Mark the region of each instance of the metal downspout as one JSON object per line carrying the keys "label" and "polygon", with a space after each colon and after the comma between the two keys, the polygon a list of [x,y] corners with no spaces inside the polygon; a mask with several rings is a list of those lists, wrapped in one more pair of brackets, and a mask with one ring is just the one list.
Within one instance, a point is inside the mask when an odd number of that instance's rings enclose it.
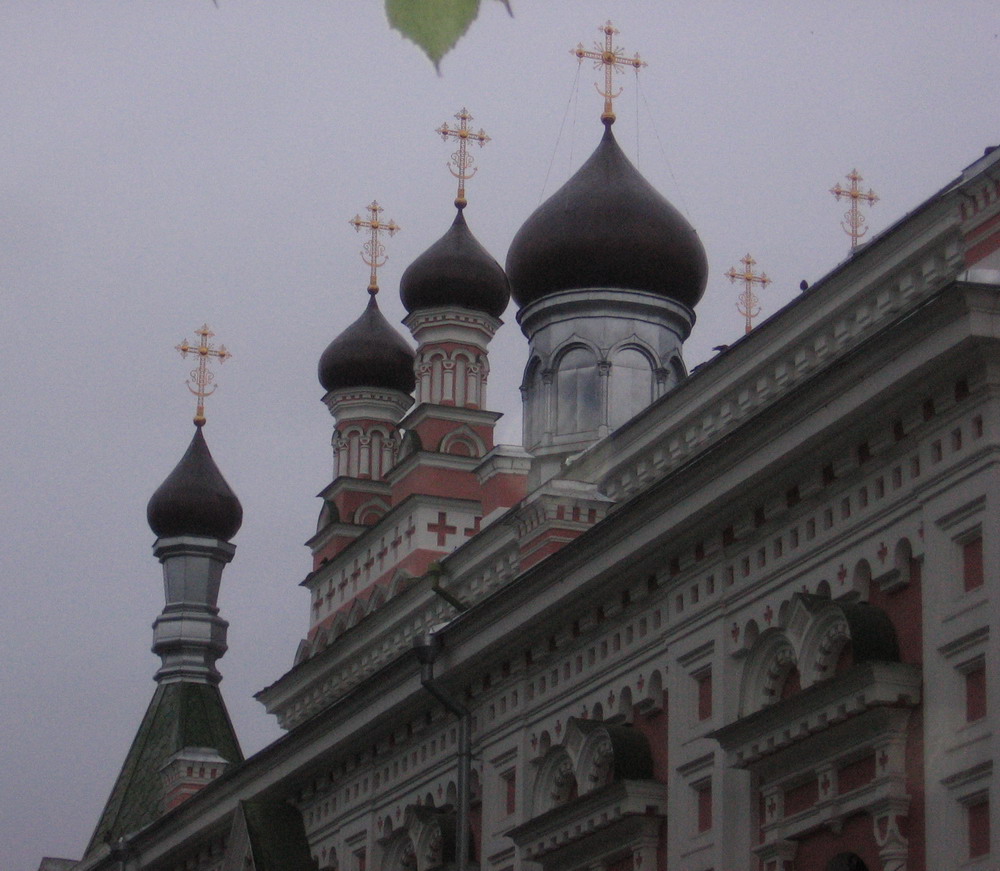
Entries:
{"label": "metal downspout", "polygon": [[421,683],[427,691],[459,720],[459,739],[457,768],[456,871],[467,871],[470,842],[469,825],[471,798],[471,744],[472,720],[470,711],[448,695],[435,684],[433,663],[441,649],[441,641],[435,634],[429,633],[414,640],[414,649],[421,666],[420,675]]}

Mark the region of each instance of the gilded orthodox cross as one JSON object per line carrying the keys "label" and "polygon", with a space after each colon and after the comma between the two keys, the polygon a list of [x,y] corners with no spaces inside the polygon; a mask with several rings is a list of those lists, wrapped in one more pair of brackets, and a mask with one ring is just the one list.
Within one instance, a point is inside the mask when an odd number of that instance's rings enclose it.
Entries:
{"label": "gilded orthodox cross", "polygon": [[191,345],[186,338],[175,348],[186,358],[188,353],[196,354],[198,358],[198,366],[190,372],[191,378],[186,383],[190,391],[198,398],[194,423],[199,428],[206,422],[204,411],[204,398],[215,392],[214,376],[208,369],[209,358],[218,358],[220,364],[232,356],[223,344],[217,348],[207,341],[215,335],[206,323],[194,333],[201,338],[198,345]]}
{"label": "gilded orthodox cross", "polygon": [[602,122],[613,123],[615,119],[612,102],[623,90],[613,91],[613,73],[623,73],[625,65],[633,67],[637,73],[641,67],[647,66],[646,62],[641,60],[638,53],[631,58],[625,56],[622,49],[613,45],[613,37],[619,33],[609,20],[606,24],[598,28],[605,36],[603,48],[598,41],[594,42],[594,51],[585,50],[581,41],[575,49],[570,50],[581,63],[584,58],[593,60],[595,69],[604,68],[605,84],[603,92],[596,82],[595,87],[604,98],[604,110],[601,116]]}
{"label": "gilded orthodox cross", "polygon": [[363,261],[371,267],[370,279],[368,287],[368,292],[373,295],[378,294],[377,269],[387,262],[385,247],[379,239],[380,233],[386,232],[391,236],[401,229],[392,219],[387,222],[380,220],[379,215],[385,210],[374,200],[367,208],[369,215],[368,219],[364,220],[357,214],[349,222],[358,231],[364,228],[370,229],[370,239],[364,245],[361,255]]}
{"label": "gilded orthodox cross", "polygon": [[[454,153],[448,166],[450,171],[459,181],[458,192],[455,202],[456,207],[463,208],[467,203],[465,195],[465,182],[474,176],[478,168],[473,168],[474,160],[468,152],[467,146],[470,140],[478,143],[481,148],[491,139],[482,128],[477,132],[471,131],[468,126],[468,122],[474,119],[464,106],[461,111],[454,116],[460,123],[452,129],[446,121],[435,132],[439,133],[446,142],[452,137],[458,140],[458,151]],[[457,167],[457,172],[451,167]]]}
{"label": "gilded orthodox cross", "polygon": [[745,316],[745,333],[749,334],[752,329],[752,319],[760,313],[759,299],[753,291],[754,284],[759,284],[762,289],[772,281],[765,273],[755,274],[752,269],[756,262],[749,253],[740,261],[743,265],[743,270],[739,271],[734,267],[724,274],[733,282],[740,280],[744,282],[744,288],[739,295],[737,303],[737,310]]}
{"label": "gilded orthodox cross", "polygon": [[847,177],[851,184],[849,188],[842,187],[839,182],[830,190],[839,203],[841,197],[848,197],[851,203],[850,209],[845,213],[841,226],[852,239],[852,250],[857,248],[859,239],[867,233],[866,220],[859,210],[862,202],[873,205],[880,199],[870,188],[867,193],[860,190],[858,184],[863,178],[855,168]]}

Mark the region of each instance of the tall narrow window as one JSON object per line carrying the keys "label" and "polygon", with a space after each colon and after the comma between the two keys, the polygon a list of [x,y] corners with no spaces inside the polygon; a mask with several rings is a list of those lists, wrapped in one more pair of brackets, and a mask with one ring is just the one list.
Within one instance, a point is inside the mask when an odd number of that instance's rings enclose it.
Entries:
{"label": "tall narrow window", "polygon": [[627,348],[621,350],[614,356],[610,373],[609,423],[612,428],[620,427],[651,402],[653,397],[653,374],[649,361],[646,356],[636,349]]}
{"label": "tall narrow window", "polygon": [[966,719],[968,723],[979,720],[986,716],[986,673],[984,663],[980,660],[972,668],[965,672],[965,685]]}
{"label": "tall narrow window", "polygon": [[963,576],[964,590],[969,591],[981,587],[984,582],[982,536],[978,536],[965,541],[962,545]]}
{"label": "tall narrow window", "polygon": [[699,722],[709,719],[712,715],[712,675],[711,670],[707,670],[700,673],[696,676],[697,688],[697,714]]}
{"label": "tall narrow window", "polygon": [[990,807],[988,799],[985,798],[967,806],[968,826],[969,858],[975,858],[986,855],[990,852],[990,826],[989,813]]}
{"label": "tall narrow window", "polygon": [[516,769],[510,769],[501,776],[504,791],[505,809],[506,814],[510,815],[514,813],[516,809]]}
{"label": "tall narrow window", "polygon": [[573,348],[561,358],[558,369],[556,390],[557,408],[557,434],[562,435],[580,433],[596,430],[600,421],[600,399],[598,391],[597,359],[590,350],[583,348]]}
{"label": "tall narrow window", "polygon": [[702,833],[710,830],[713,824],[712,813],[712,789],[711,780],[700,783],[695,786],[697,809],[697,832]]}

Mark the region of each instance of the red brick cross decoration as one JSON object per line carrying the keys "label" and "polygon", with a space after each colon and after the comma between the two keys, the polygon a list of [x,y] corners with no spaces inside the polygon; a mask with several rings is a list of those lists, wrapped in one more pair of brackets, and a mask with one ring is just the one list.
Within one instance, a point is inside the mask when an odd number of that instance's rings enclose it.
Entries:
{"label": "red brick cross decoration", "polygon": [[446,535],[457,533],[457,527],[447,525],[447,516],[446,512],[438,512],[438,519],[436,524],[427,523],[427,530],[437,534],[437,546],[444,546],[446,542]]}

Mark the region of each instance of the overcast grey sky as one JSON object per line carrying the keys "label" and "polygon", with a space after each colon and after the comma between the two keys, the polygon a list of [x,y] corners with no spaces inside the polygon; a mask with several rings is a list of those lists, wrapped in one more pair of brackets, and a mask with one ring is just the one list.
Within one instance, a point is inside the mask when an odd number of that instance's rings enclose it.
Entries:
{"label": "overcast grey sky", "polygon": [[[885,228],[949,181],[999,139],[997,97],[1000,14],[995,0],[826,2],[512,0],[514,18],[492,1],[437,74],[416,48],[388,29],[377,0],[218,0],[5,0],[0,7],[0,243],[3,476],[0,627],[0,867],[32,871],[42,855],[80,857],[153,690],[150,624],[162,607],[162,588],[145,519],[145,501],[181,456],[192,433],[193,399],[183,385],[189,368],[172,347],[206,320],[235,356],[217,371],[219,390],[208,402],[207,441],[246,511],[235,560],[223,576],[222,614],[231,624],[222,688],[245,751],[254,752],[279,733],[252,695],[288,669],[308,618],[308,596],[297,585],[310,567],[303,541],[314,531],[318,492],[331,477],[331,423],[315,373],[319,353],[365,306],[367,275],[349,219],[375,197],[404,230],[390,241],[380,300],[390,321],[403,317],[396,290],[403,268],[444,232],[452,218],[453,181],[445,166],[450,150],[432,131],[465,105],[494,141],[474,154],[481,171],[469,185],[468,221],[500,263],[519,224],[594,148],[601,132],[594,71],[568,54],[580,40],[589,47],[608,17],[622,30],[617,42],[650,62],[638,80],[625,76],[615,134],[643,172],[693,222],[707,249],[712,274],[685,357],[691,367],[740,335],[742,325],[725,272],[749,250],[775,282],[761,294],[765,316],[795,296],[800,279],[816,280],[846,255],[850,242],[838,226],[843,210],[827,191],[856,166],[882,199],[868,214],[873,232]],[[501,440],[519,441],[518,383],[526,349],[511,310],[493,346],[490,406],[504,412]]]}

